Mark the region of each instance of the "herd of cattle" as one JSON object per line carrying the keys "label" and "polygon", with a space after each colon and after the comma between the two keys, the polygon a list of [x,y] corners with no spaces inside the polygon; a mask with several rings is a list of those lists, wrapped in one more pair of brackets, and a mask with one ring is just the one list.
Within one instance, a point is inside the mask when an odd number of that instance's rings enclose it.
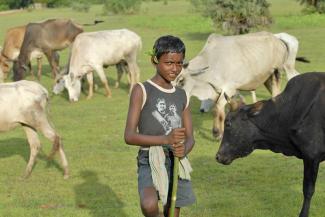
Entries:
{"label": "herd of cattle", "polygon": [[[303,159],[304,165],[304,181],[303,185],[304,201],[300,217],[307,217],[311,198],[313,194],[319,165],[325,158],[325,73],[307,73],[300,75],[295,69],[295,60],[309,62],[305,59],[296,56],[298,51],[298,40],[293,36],[286,33],[272,34],[265,31],[237,36],[223,36],[211,34],[203,48],[197,56],[185,64],[182,71],[175,81],[175,85],[181,87],[191,96],[195,96],[202,100],[212,100],[214,104],[214,115],[213,134],[222,139],[216,159],[223,164],[230,164],[233,159],[246,156],[256,149],[267,149]],[[31,150],[30,157],[26,170],[26,176],[30,175],[40,144],[36,131],[40,131],[53,142],[52,157],[58,150],[60,154],[64,171],[64,177],[68,177],[68,165],[60,138],[49,123],[46,112],[49,92],[37,82],[23,80],[27,69],[32,73],[31,60],[35,57],[38,61],[38,78],[41,78],[41,59],[45,54],[51,67],[55,84],[52,91],[58,94],[66,88],[71,101],[78,101],[81,89],[81,80],[85,75],[89,84],[88,99],[93,96],[93,71],[96,71],[104,85],[107,97],[111,97],[111,93],[103,67],[116,65],[118,73],[117,87],[123,71],[127,73],[131,89],[140,79],[140,71],[136,60],[142,46],[141,36],[127,29],[110,30],[94,32],[83,32],[82,26],[65,19],[51,19],[43,22],[29,24],[9,29],[6,34],[0,56],[0,83],[7,78],[12,64],[14,82],[0,84],[0,110],[1,114],[0,123],[0,131],[7,131],[21,125],[26,133]],[[272,99],[241,107],[225,115],[225,104],[234,105],[232,97],[240,90],[253,91],[263,84],[272,95]],[[68,64],[60,71],[58,51],[70,46]],[[287,87],[280,95],[280,72],[284,70],[289,81]]]}

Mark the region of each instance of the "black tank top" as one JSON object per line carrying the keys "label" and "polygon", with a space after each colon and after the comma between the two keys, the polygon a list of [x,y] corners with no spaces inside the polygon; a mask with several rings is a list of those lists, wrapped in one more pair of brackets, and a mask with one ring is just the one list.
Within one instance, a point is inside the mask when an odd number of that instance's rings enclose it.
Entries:
{"label": "black tank top", "polygon": [[186,94],[184,90],[177,87],[173,87],[172,89],[165,89],[154,83],[150,80],[149,80],[139,85],[141,85],[143,92],[143,108],[142,108],[138,125],[138,129],[140,134],[151,135],[166,135],[170,133],[173,128],[179,128],[183,126],[182,119],[182,114],[184,110],[188,105],[188,100]]}

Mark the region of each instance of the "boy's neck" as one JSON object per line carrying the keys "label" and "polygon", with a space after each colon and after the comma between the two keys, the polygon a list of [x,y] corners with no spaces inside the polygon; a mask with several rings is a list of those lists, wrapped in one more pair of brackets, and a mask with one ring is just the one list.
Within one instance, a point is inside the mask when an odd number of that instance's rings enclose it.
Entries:
{"label": "boy's neck", "polygon": [[150,79],[153,82],[161,87],[165,89],[172,89],[173,87],[173,86],[170,81],[165,80],[164,78],[159,75],[156,75]]}

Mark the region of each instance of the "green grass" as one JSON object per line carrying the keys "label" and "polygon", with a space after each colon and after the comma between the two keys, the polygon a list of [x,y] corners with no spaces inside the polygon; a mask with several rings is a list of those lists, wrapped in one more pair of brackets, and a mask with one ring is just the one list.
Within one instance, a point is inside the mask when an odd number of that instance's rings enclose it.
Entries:
{"label": "green grass", "polygon": [[[125,76],[120,89],[112,88],[113,98],[107,99],[104,95],[104,90],[97,77],[98,89],[91,100],[87,100],[84,93],[78,103],[69,103],[66,93],[59,96],[51,96],[50,109],[50,117],[57,130],[63,138],[66,153],[70,164],[71,176],[69,180],[64,180],[58,157],[52,162],[46,161],[46,156],[52,145],[42,136],[43,148],[30,178],[26,180],[21,180],[29,155],[29,148],[22,129],[0,134],[0,216],[9,217],[125,217],[141,217],[137,188],[136,157],[138,148],[125,145],[123,137],[129,95]],[[192,97],[191,104],[196,145],[189,157],[195,170],[192,174],[193,186],[197,196],[197,204],[181,210],[182,216],[191,217],[277,217],[281,216],[290,217],[298,216],[302,201],[302,162],[296,158],[283,156],[266,151],[257,151],[246,158],[237,160],[230,166],[219,165],[214,159],[219,143],[211,136],[212,114],[199,114],[199,101]],[[144,3],[140,14],[127,16],[121,15],[102,16],[101,6],[93,6],[89,13],[79,13],[66,8],[39,10],[31,12],[22,12],[0,17],[0,42],[7,28],[54,17],[70,18],[80,23],[91,23],[95,18],[106,21],[95,26],[86,27],[85,31],[94,31],[107,29],[128,28],[136,32],[142,37],[143,48],[139,56],[142,82],[151,77],[154,71],[145,52],[150,50],[156,38],[164,34],[172,34],[180,36],[187,45],[187,59],[193,58],[201,49],[210,33],[214,31],[211,21],[193,12],[188,1],[168,1],[168,5],[158,2],[148,2]],[[303,16],[300,12],[301,7],[295,0],[271,0],[275,22],[269,31],[276,32],[287,32],[296,36],[300,43],[299,56],[305,56],[311,60],[311,64],[297,63],[296,67],[300,72],[324,70],[325,30],[324,16],[318,15]],[[324,217],[325,185],[325,168],[321,165],[316,188],[311,207],[311,217]],[[41,83],[50,90],[53,82],[48,64],[44,59],[45,64]],[[112,87],[116,78],[115,67],[105,70]],[[257,92],[258,99],[270,97],[263,86]],[[61,52],[61,65],[66,64],[68,49]],[[250,101],[249,93],[246,100]],[[27,79],[32,79],[28,74]]]}

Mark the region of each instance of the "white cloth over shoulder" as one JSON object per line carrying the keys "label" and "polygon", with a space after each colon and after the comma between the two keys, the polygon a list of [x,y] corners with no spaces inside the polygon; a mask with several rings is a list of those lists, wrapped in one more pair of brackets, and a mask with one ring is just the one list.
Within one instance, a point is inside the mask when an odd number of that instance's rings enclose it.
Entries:
{"label": "white cloth over shoulder", "polygon": [[[149,162],[154,186],[159,193],[159,195],[164,205],[167,203],[168,189],[169,186],[168,175],[165,165],[165,160],[166,158],[162,146],[151,146],[149,149]],[[185,158],[180,159],[179,170],[179,176],[181,179],[185,179],[190,180],[190,174],[193,170],[187,157],[183,157]]]}

